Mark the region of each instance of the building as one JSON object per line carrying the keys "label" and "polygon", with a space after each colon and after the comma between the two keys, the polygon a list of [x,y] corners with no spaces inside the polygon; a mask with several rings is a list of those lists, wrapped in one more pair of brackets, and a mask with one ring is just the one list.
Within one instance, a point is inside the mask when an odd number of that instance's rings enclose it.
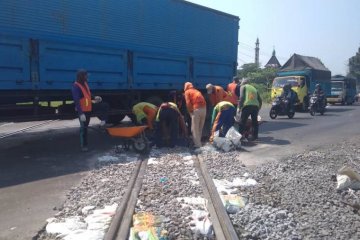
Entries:
{"label": "building", "polygon": [[281,65],[276,57],[276,53],[274,49],[272,55],[272,56],[269,60],[265,66],[265,68],[275,68],[277,69],[281,67]]}

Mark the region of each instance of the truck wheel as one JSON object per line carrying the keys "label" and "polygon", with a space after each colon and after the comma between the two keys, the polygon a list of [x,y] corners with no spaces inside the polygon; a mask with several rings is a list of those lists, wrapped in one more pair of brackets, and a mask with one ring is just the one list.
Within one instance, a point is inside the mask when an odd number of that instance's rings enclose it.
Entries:
{"label": "truck wheel", "polygon": [[114,125],[118,124],[124,119],[126,115],[122,114],[117,114],[119,115],[110,115],[108,118],[107,123],[114,124]]}

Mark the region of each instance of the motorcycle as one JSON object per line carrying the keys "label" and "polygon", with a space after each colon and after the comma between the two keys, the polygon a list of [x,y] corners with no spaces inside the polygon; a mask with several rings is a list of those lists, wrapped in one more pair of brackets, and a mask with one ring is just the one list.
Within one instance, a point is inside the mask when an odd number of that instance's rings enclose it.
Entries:
{"label": "motorcycle", "polygon": [[288,109],[288,100],[278,96],[273,102],[269,114],[271,119],[275,119],[278,115],[281,116],[287,115],[289,119],[293,118],[295,114],[295,111],[293,110]]}
{"label": "motorcycle", "polygon": [[322,115],[324,114],[325,110],[325,103],[322,102],[324,101],[317,96],[316,95],[312,95],[310,98],[309,111],[310,115],[313,116],[318,112]]}

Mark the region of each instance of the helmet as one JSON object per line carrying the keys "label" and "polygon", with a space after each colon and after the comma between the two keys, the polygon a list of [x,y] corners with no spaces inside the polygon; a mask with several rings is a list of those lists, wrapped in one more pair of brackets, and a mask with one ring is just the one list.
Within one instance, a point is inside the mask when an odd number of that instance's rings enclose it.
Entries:
{"label": "helmet", "polygon": [[321,87],[321,85],[320,84],[316,84],[315,87],[316,89],[320,89]]}

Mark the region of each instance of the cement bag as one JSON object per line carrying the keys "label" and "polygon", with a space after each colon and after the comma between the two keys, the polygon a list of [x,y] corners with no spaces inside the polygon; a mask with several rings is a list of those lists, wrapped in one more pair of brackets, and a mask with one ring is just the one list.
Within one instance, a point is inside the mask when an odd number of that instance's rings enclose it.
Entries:
{"label": "cement bag", "polygon": [[213,145],[217,148],[222,150],[226,152],[228,152],[234,148],[233,144],[232,143],[229,139],[223,137],[219,137],[219,131],[216,131],[214,134]]}
{"label": "cement bag", "polygon": [[230,140],[233,144],[236,147],[240,147],[241,145],[241,139],[242,135],[233,127],[231,127],[228,131],[225,137],[226,138]]}
{"label": "cement bag", "polygon": [[217,148],[222,150],[226,152],[230,152],[229,151],[234,149],[235,148],[233,144],[229,139],[222,137],[214,137],[213,143]]}

